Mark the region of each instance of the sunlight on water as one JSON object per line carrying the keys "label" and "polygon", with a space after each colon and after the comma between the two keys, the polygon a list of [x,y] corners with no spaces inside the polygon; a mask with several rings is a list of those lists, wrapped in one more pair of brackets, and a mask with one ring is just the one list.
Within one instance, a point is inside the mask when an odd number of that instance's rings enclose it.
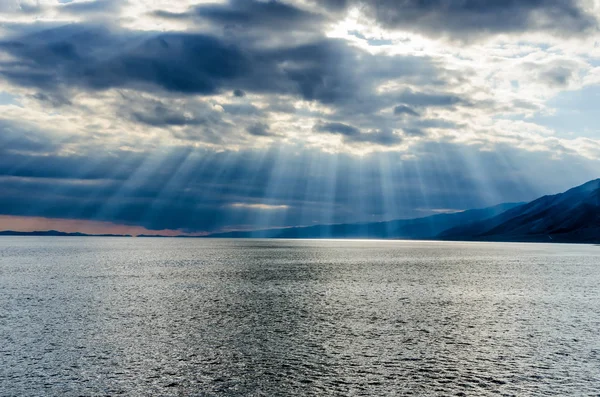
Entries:
{"label": "sunlight on water", "polygon": [[53,238],[1,238],[0,244],[0,396],[81,395],[243,396],[310,395],[596,395],[600,389],[598,365],[600,358],[600,246],[360,241],[316,241]]}

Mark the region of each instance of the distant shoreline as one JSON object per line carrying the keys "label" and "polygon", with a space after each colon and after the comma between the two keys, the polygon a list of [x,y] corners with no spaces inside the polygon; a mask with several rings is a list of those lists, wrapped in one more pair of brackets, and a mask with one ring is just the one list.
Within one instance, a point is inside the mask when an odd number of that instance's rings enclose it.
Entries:
{"label": "distant shoreline", "polygon": [[103,234],[98,235],[81,233],[72,233],[53,231],[20,232],[14,231],[0,231],[0,237],[86,237],[109,238],[158,238],[167,239],[171,238],[178,239],[196,239],[219,240],[301,240],[328,240],[351,241],[361,240],[368,241],[396,241],[449,242],[497,243],[512,243],[535,244],[569,244],[596,245],[600,246],[600,240],[596,241],[577,241],[561,240],[560,236],[552,236],[552,240],[545,240],[540,236],[528,236],[528,238],[499,240],[467,239],[442,239],[444,238],[433,239],[419,238],[421,239],[399,238],[387,238],[359,237],[348,238],[332,237],[310,238],[270,237],[214,237],[209,235],[205,236],[192,236],[180,235],[172,236],[150,235],[125,235]]}

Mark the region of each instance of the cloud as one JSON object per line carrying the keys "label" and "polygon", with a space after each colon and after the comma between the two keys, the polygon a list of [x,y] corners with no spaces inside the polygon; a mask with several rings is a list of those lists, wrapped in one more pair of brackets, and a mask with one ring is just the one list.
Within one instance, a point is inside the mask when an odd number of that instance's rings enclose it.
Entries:
{"label": "cloud", "polygon": [[565,67],[557,67],[545,71],[540,74],[540,77],[550,85],[555,86],[563,87],[567,86],[569,82],[573,75],[573,70]]}
{"label": "cloud", "polygon": [[206,116],[200,115],[197,108],[195,113],[176,108],[171,108],[159,101],[144,101],[139,105],[144,105],[140,109],[132,110],[130,115],[134,121],[157,127],[182,126],[195,125],[205,125],[211,122],[209,113],[211,113],[208,109],[204,109]]}
{"label": "cloud", "polygon": [[230,114],[242,116],[259,116],[263,114],[263,111],[255,106],[249,103],[228,103],[222,105],[224,111]]}
{"label": "cloud", "polygon": [[19,14],[30,15],[39,13],[44,10],[44,6],[39,1],[31,0],[4,0],[0,5],[0,14],[12,14],[10,15]]}
{"label": "cloud", "polygon": [[[0,75],[13,85],[36,91],[32,97],[56,107],[72,105],[70,98],[98,95],[116,89],[128,98],[113,109],[125,120],[158,128],[170,129],[173,136],[181,140],[199,142],[211,145],[244,144],[243,135],[236,131],[245,130],[256,136],[268,136],[274,139],[288,136],[289,132],[259,130],[256,123],[270,124],[263,111],[249,100],[249,95],[258,96],[264,108],[281,111],[283,103],[290,100],[313,102],[335,109],[339,117],[373,114],[396,101],[435,101],[436,97],[413,96],[377,93],[379,85],[391,79],[401,83],[434,83],[443,87],[436,64],[426,57],[375,55],[351,46],[343,40],[323,38],[298,44],[259,45],[239,39],[201,33],[169,33],[139,32],[81,23],[14,38],[0,42],[0,51],[14,58],[13,62],[0,64]],[[391,126],[379,124],[375,119],[366,124],[366,132],[344,138],[345,143],[371,143],[375,146],[396,145],[402,140]],[[144,96],[151,97],[178,97],[176,103],[167,104],[168,100],[141,100],[136,97]],[[209,105],[193,99],[200,97],[208,98],[223,97]],[[224,96],[227,92],[234,94],[227,101]],[[296,106],[288,106],[290,112],[296,112]],[[86,112],[93,113],[95,109],[87,107]],[[314,116],[326,110],[321,107]],[[215,108],[223,109],[224,113],[216,112]]]}
{"label": "cloud", "polygon": [[[454,94],[446,94],[432,93],[416,92],[408,90],[401,93],[397,96],[398,101],[416,107],[453,107],[459,105],[468,105],[468,102],[462,98]],[[399,105],[401,109],[406,109],[401,107],[403,105]]]}
{"label": "cloud", "polygon": [[114,15],[120,11],[127,3],[127,0],[86,0],[82,1],[74,1],[62,4],[57,9],[62,13],[80,16],[84,15],[88,16],[92,15],[109,14]]}
{"label": "cloud", "polygon": [[323,22],[323,17],[282,2],[276,1],[234,0],[230,0],[224,4],[214,4],[200,5],[193,8],[191,12],[197,17],[228,27],[238,27],[246,30],[256,28],[274,30],[283,30],[287,31],[299,28],[305,30],[319,25]]}
{"label": "cloud", "polygon": [[337,122],[329,123],[321,121],[314,126],[314,131],[341,135],[346,142],[357,143],[369,143],[386,146],[389,145],[395,145],[402,142],[402,137],[390,130],[384,130],[372,131],[363,133],[356,127]]}
{"label": "cloud", "polygon": [[394,114],[397,115],[404,115],[404,114],[412,116],[419,116],[419,113],[418,113],[410,107],[406,105],[399,105],[394,108]]}
{"label": "cloud", "polygon": [[47,104],[52,107],[58,107],[72,105],[72,103],[70,100],[60,93],[54,93],[48,94],[41,92],[37,92],[31,96],[32,98],[39,101]]}
{"label": "cloud", "polygon": [[495,34],[531,32],[546,32],[561,36],[572,34],[583,35],[594,31],[598,25],[596,16],[586,9],[583,2],[576,0],[433,0],[426,1],[416,0],[381,0],[372,2],[360,0],[334,1],[325,3],[338,10],[353,6],[359,6],[363,13],[372,18],[387,29],[406,30],[434,37],[445,36],[471,41]]}
{"label": "cloud", "polygon": [[562,59],[564,60],[554,60],[549,62],[538,64],[528,64],[527,66],[532,69],[538,71],[538,79],[543,83],[554,88],[563,88],[568,87],[571,81],[575,79],[581,68],[581,65],[576,61]]}
{"label": "cloud", "polygon": [[269,126],[263,123],[256,123],[249,126],[248,125],[247,132],[250,134],[254,136],[270,136],[274,134],[270,131],[271,130]]}
{"label": "cloud", "polygon": [[248,60],[237,47],[228,45],[213,37],[199,34],[163,34],[148,38],[124,51],[115,53],[115,49],[124,41],[135,41],[130,33],[111,32],[101,28],[82,26],[69,26],[47,35],[30,36],[0,43],[0,49],[16,58],[18,62],[4,67],[1,72],[6,78],[20,85],[34,86],[55,91],[63,86],[74,86],[84,89],[98,90],[114,87],[138,87],[143,89],[145,85],[155,85],[169,91],[185,93],[211,94],[217,91],[223,80],[230,80],[248,73]]}
{"label": "cloud", "polygon": [[321,32],[327,19],[324,15],[307,10],[302,4],[294,5],[293,2],[250,0],[230,0],[219,2],[208,2],[189,7],[185,10],[172,11],[164,9],[156,9],[151,12],[151,16],[169,22],[177,22],[195,26],[209,26],[212,32],[223,32],[223,36],[246,41],[265,42],[275,43],[298,42],[300,37],[307,38],[313,38],[322,37]]}
{"label": "cloud", "polygon": [[[126,88],[150,92],[160,90],[186,95],[199,95],[212,96],[230,89],[237,98],[249,93],[266,93],[299,96],[305,100],[331,104],[352,101],[359,97],[374,95],[377,84],[388,79],[404,79],[408,81],[433,81],[440,77],[432,60],[426,57],[373,55],[349,45],[346,41],[326,38],[321,35],[313,35],[298,43],[294,40],[271,43],[267,41],[273,34],[272,30],[260,34],[261,40],[249,40],[244,37],[221,35],[214,32],[202,33],[136,31],[109,27],[83,22],[0,41],[0,51],[14,58],[13,62],[0,64],[0,75],[17,85],[41,89],[47,94],[67,89],[94,91],[116,88]],[[255,15],[272,14],[272,18],[260,23],[266,29],[269,22],[281,21],[276,16],[292,7],[276,2],[247,2],[234,1],[225,5],[202,6],[206,13],[214,18],[254,20]],[[243,11],[228,10],[235,6]],[[288,12],[304,15],[301,11]],[[81,6],[85,3],[68,3]],[[247,11],[253,17],[245,17]],[[290,22],[284,18],[286,27]]]}
{"label": "cloud", "polygon": [[343,135],[347,137],[356,136],[362,134],[358,128],[346,124],[340,123],[322,123],[316,124],[315,129],[320,132],[326,132],[335,134],[339,134]]}

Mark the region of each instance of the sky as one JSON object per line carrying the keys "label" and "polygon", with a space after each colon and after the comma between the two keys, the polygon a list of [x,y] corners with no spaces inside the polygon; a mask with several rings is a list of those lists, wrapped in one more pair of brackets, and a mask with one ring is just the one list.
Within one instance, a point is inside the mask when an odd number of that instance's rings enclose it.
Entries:
{"label": "sky", "polygon": [[596,111],[600,106],[600,0],[296,0],[282,1],[236,0],[221,1],[135,0],[3,0],[0,4],[0,230],[58,230],[94,233],[154,234],[204,234],[221,231],[331,223],[376,221],[416,217],[534,199],[542,195],[557,193],[600,176],[600,128]]}

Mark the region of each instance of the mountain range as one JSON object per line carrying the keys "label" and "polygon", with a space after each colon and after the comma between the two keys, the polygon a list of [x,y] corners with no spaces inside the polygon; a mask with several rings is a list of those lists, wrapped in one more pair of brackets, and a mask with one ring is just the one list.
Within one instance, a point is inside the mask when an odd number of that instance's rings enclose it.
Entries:
{"label": "mountain range", "polygon": [[385,239],[432,239],[444,231],[458,225],[487,219],[500,214],[521,204],[522,203],[507,203],[488,208],[471,210],[454,213],[440,214],[420,218],[379,222],[320,225],[244,231],[235,231],[212,234],[206,237],[219,238],[302,238],[306,239],[323,238]]}
{"label": "mountain range", "polygon": [[441,239],[456,240],[503,241],[539,241],[600,243],[600,179],[596,179],[560,194],[545,196],[531,202],[510,209],[503,213],[487,219],[451,228],[441,233],[437,237]]}
{"label": "mountain range", "polygon": [[339,224],[250,231],[240,231],[212,234],[207,237],[250,238],[360,238],[482,241],[561,242],[578,243],[600,243],[600,179],[596,179],[560,194],[544,196],[529,203],[510,203],[482,209],[472,210],[449,214],[441,214],[422,218],[371,223]]}

